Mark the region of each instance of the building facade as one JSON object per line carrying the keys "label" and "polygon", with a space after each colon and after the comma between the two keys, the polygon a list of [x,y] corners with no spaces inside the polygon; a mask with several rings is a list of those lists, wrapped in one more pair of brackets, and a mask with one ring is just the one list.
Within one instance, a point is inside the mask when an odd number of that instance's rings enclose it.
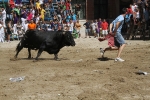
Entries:
{"label": "building facade", "polygon": [[105,19],[103,18],[108,19],[113,19],[120,14],[122,8],[124,7],[128,8],[130,4],[131,4],[133,0],[72,0],[72,6],[74,6],[76,4],[81,4],[82,6],[81,11],[80,15],[81,13],[81,18],[79,19],[86,19],[91,20],[100,18]]}

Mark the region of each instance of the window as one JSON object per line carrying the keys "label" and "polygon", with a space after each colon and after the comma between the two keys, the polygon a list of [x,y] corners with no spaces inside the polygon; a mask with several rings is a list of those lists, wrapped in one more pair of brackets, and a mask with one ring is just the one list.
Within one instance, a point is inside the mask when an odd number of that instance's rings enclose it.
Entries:
{"label": "window", "polygon": [[108,9],[108,0],[94,0],[94,18],[96,19],[100,18],[104,19],[105,17],[105,19],[109,16],[107,15]]}

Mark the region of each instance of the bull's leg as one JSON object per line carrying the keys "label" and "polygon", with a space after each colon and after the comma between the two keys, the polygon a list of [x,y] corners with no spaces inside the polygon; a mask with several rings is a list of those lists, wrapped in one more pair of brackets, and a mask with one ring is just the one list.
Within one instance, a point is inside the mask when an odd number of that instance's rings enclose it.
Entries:
{"label": "bull's leg", "polygon": [[54,54],[54,59],[57,60],[58,60],[58,54]]}
{"label": "bull's leg", "polygon": [[36,60],[38,60],[39,55],[40,56],[44,49],[39,49],[39,50],[35,59]]}
{"label": "bull's leg", "polygon": [[31,59],[31,48],[28,48],[28,59]]}

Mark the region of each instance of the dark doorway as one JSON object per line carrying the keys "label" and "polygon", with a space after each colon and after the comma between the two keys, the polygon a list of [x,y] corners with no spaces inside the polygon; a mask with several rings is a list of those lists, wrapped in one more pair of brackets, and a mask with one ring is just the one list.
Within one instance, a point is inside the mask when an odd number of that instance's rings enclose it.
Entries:
{"label": "dark doorway", "polygon": [[131,5],[133,0],[120,0],[120,12],[121,14],[121,10],[124,8],[129,8],[130,7],[130,3]]}
{"label": "dark doorway", "polygon": [[108,18],[108,0],[94,0],[94,18],[97,19],[99,18],[106,19]]}

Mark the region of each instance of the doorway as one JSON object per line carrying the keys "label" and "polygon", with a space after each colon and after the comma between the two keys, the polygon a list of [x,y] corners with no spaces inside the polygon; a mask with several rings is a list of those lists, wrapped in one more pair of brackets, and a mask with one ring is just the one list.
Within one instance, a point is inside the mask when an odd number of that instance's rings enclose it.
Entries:
{"label": "doorway", "polygon": [[108,0],[94,0],[94,18],[96,19],[100,18],[104,19],[108,18]]}
{"label": "doorway", "polygon": [[131,5],[133,0],[120,0],[120,12],[121,14],[121,10],[124,8],[129,8],[130,7],[130,3]]}

